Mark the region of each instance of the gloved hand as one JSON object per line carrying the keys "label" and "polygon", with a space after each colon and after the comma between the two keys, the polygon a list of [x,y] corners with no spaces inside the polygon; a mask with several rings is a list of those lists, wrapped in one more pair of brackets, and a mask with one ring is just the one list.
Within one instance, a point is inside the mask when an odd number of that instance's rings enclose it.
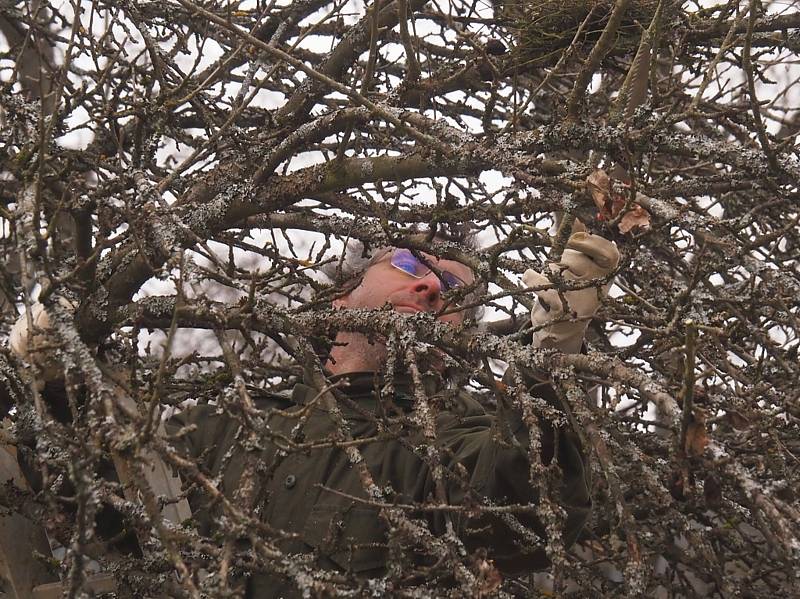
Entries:
{"label": "gloved hand", "polygon": [[[531,313],[531,318],[534,328],[533,347],[558,349],[565,353],[578,353],[589,321],[599,308],[602,297],[607,296],[611,282],[598,286],[590,286],[583,289],[562,292],[569,306],[564,306],[556,288],[535,291],[539,299]],[[560,261],[549,265],[550,269],[555,272],[560,271],[562,279],[567,282],[585,282],[594,279],[607,277],[618,266],[620,255],[615,244],[600,236],[582,232],[572,233]],[[522,279],[525,286],[534,287],[553,284],[552,280],[542,273],[529,269],[524,274]],[[542,301],[549,307],[543,306]]]}
{"label": "gloved hand", "polygon": [[[50,318],[43,305],[37,302],[31,306],[31,317],[34,327],[40,331],[32,336],[29,329],[27,315],[21,315],[12,328],[9,335],[9,343],[12,350],[18,357],[38,367],[40,371],[42,379],[37,379],[37,384],[41,389],[46,381],[54,381],[63,377],[63,368],[56,355],[55,348],[55,340],[53,335],[48,334],[51,324]],[[67,300],[62,298],[60,303],[71,310],[74,306]]]}

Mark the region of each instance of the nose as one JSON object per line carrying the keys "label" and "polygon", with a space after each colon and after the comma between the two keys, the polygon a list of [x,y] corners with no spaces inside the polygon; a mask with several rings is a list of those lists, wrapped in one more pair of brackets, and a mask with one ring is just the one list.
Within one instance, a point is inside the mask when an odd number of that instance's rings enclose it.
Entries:
{"label": "nose", "polygon": [[416,281],[412,288],[413,291],[424,305],[432,309],[437,310],[441,308],[443,303],[442,296],[442,284],[439,278],[432,272],[429,273]]}

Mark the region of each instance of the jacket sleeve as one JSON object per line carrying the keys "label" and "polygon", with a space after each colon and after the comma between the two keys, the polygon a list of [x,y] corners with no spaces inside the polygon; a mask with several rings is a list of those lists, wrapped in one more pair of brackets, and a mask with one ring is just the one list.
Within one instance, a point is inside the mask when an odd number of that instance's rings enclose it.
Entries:
{"label": "jacket sleeve", "polygon": [[[503,513],[485,513],[477,517],[460,514],[457,520],[459,532],[472,552],[484,546],[500,568],[508,572],[544,570],[549,564],[545,550],[547,535],[542,519],[540,496],[542,490],[548,494],[554,508],[565,510],[562,540],[567,548],[575,542],[589,515],[591,506],[587,468],[577,435],[567,427],[556,428],[540,418],[536,437],[540,447],[534,459],[541,462],[542,469],[532,469],[530,455],[531,434],[518,411],[511,409],[505,415],[513,440],[503,439],[498,416],[484,413],[464,416],[442,431],[442,437],[453,467],[467,473],[467,480],[455,480],[448,484],[449,502],[454,505],[469,505],[478,502],[493,506],[515,506],[520,509]],[[551,386],[537,381],[531,385],[530,393],[552,403],[557,399]],[[548,480],[531,480],[536,476],[543,476]]]}

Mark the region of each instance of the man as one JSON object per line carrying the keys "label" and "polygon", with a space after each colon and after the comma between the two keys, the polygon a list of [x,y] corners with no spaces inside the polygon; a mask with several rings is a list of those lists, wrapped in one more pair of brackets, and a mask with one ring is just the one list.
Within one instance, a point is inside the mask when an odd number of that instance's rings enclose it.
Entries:
{"label": "man", "polygon": [[[179,441],[183,455],[200,465],[197,473],[185,472],[185,482],[193,483],[190,502],[200,533],[213,536],[221,520],[234,517],[223,496],[243,512],[253,508],[264,528],[241,530],[229,540],[247,556],[246,596],[256,598],[300,596],[300,588],[310,583],[307,572],[335,572],[327,582],[353,588],[385,575],[397,586],[469,584],[480,571],[493,563],[503,572],[535,571],[547,567],[545,546],[549,533],[562,533],[565,546],[573,544],[591,509],[587,473],[575,435],[565,428],[556,430],[544,421],[534,435],[516,409],[489,408],[461,388],[452,386],[437,370],[407,375],[395,368],[390,381],[383,378],[388,352],[385,341],[346,329],[337,334],[327,363],[328,383],[311,369],[289,398],[261,399],[251,413],[207,405],[188,410],[172,421],[170,431]],[[400,248],[384,248],[374,256],[355,286],[333,304],[340,309],[390,308],[405,315],[428,311],[443,323],[460,324],[465,314],[447,303],[445,291],[474,283],[473,272],[462,263]],[[534,345],[577,352],[589,319],[596,311],[607,285],[564,292],[542,289],[532,316]],[[600,237],[578,232],[571,237],[561,261],[551,266],[563,280],[579,283],[605,279],[615,270],[619,256],[614,245]],[[560,474],[555,500],[564,511],[562,532],[540,518],[540,496],[546,485],[530,482],[530,459],[547,466],[556,463]],[[18,327],[12,335],[11,345],[19,355],[31,358],[26,333]],[[558,406],[550,386],[531,379],[529,393]],[[528,270],[523,279],[527,286],[552,286],[548,276]],[[202,483],[219,477],[221,496]],[[529,449],[532,436],[542,445],[539,451]]]}

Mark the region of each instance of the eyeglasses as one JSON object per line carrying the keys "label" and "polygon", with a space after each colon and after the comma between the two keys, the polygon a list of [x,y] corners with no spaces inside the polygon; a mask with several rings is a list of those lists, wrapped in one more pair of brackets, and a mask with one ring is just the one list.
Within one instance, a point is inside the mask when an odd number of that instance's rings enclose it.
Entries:
{"label": "eyeglasses", "polygon": [[[422,278],[433,270],[417,258],[410,250],[403,248],[396,248],[392,250],[390,262],[392,266],[405,273],[418,279]],[[466,286],[466,282],[450,271],[444,270],[438,270],[437,275],[442,283],[443,290],[446,291]]]}

